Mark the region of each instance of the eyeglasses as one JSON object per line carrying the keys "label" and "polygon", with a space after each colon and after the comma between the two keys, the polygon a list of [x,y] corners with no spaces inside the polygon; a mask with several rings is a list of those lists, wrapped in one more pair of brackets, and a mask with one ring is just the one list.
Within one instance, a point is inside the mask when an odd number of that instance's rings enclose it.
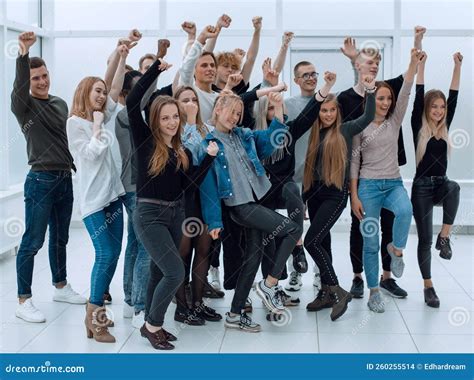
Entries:
{"label": "eyeglasses", "polygon": [[303,78],[305,80],[313,79],[317,79],[319,75],[319,73],[317,72],[313,72],[311,73],[306,73],[299,77],[297,78]]}

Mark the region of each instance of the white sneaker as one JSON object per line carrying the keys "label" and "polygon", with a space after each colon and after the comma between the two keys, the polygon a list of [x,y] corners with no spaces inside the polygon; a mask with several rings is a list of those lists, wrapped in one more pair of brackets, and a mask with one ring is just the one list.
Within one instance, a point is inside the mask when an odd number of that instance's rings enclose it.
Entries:
{"label": "white sneaker", "polygon": [[129,305],[126,302],[123,307],[123,318],[129,319],[133,317],[134,313],[134,307]]}
{"label": "white sneaker", "polygon": [[285,287],[286,290],[291,291],[298,291],[302,288],[302,283],[301,279],[302,275],[299,273],[295,271],[294,271],[290,273],[290,277],[288,282]]}
{"label": "white sneaker", "polygon": [[86,304],[87,301],[85,297],[82,296],[73,290],[70,284],[68,282],[63,288],[59,289],[60,288],[55,288],[55,289],[53,297],[53,301],[59,302],[63,302],[73,304]]}
{"label": "white sneaker", "polygon": [[15,313],[16,317],[20,318],[28,322],[37,323],[41,323],[46,321],[44,314],[38,309],[34,305],[31,298],[28,298],[22,303],[17,306]]}
{"label": "white sneaker", "polygon": [[135,328],[140,329],[143,325],[145,322],[145,316],[144,311],[141,311],[137,314],[134,313],[134,314],[132,318],[132,326]]}
{"label": "white sneaker", "polygon": [[209,282],[212,287],[216,290],[221,290],[221,286],[219,274],[219,269],[220,268],[211,266],[209,272],[210,280]]}

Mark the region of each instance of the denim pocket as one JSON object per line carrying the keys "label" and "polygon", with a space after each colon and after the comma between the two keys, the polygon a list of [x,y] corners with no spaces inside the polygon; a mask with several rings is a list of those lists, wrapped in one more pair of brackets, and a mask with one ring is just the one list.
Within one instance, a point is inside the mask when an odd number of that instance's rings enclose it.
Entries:
{"label": "denim pocket", "polygon": [[26,179],[30,179],[41,183],[49,184],[53,184],[57,181],[59,177],[58,176],[51,173],[45,172],[29,172]]}

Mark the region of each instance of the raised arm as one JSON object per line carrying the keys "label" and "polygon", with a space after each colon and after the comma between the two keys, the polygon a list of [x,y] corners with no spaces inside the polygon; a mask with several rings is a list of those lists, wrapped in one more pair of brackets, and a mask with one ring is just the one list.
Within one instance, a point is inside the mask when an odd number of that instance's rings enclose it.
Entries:
{"label": "raised arm", "polygon": [[251,74],[258,54],[262,24],[262,17],[254,17],[252,20],[254,31],[250,45],[247,52],[246,59],[241,71],[242,76],[245,83],[248,84],[250,79]]}
{"label": "raised arm", "polygon": [[282,39],[282,44],[278,54],[274,62],[273,70],[274,70],[279,73],[282,71],[286,60],[287,50],[288,52],[289,45],[294,36],[294,32],[290,32],[286,31],[288,32],[284,32]]}
{"label": "raised arm", "polygon": [[373,120],[375,116],[375,93],[376,89],[375,84],[375,77],[367,75],[365,75],[362,80],[366,95],[365,102],[365,107],[363,115],[356,119],[345,123],[343,125],[344,130],[348,131],[350,136],[354,136],[362,132]]}
{"label": "raised arm", "polygon": [[356,71],[355,63],[358,53],[356,46],[356,42],[354,38],[350,37],[346,37],[344,40],[343,45],[340,49],[343,54],[348,58],[349,58],[354,75],[354,84],[357,84],[359,79],[359,75],[357,69]]}
{"label": "raised arm", "polygon": [[217,32],[215,35],[208,39],[204,47],[204,51],[210,52],[214,51],[217,40],[217,38],[221,32],[222,28],[227,28],[229,27],[232,20],[231,19],[228,15],[224,14],[223,14],[218,19],[215,27]]}
{"label": "raised arm", "polygon": [[415,147],[419,132],[422,126],[422,120],[424,109],[424,82],[425,64],[427,59],[427,55],[425,52],[422,57],[418,66],[416,84],[416,90],[414,104],[411,117],[411,125]]}
{"label": "raised arm", "polygon": [[136,29],[132,29],[127,37],[128,38],[121,38],[118,40],[116,49],[111,53],[107,61],[107,69],[104,78],[106,85],[107,89],[110,89],[112,85],[112,82],[118,67],[120,59],[120,54],[117,52],[121,45],[125,45],[129,50],[136,46],[138,42],[142,37],[142,34]]}
{"label": "raised arm", "polygon": [[460,76],[463,57],[461,53],[458,52],[453,55],[454,62],[454,66],[452,79],[450,87],[449,94],[447,102],[447,110],[446,121],[448,130],[450,126],[454,117],[456,107],[457,103],[458,92],[460,84]]}
{"label": "raised arm", "polygon": [[353,212],[359,220],[362,220],[364,215],[362,204],[358,196],[358,181],[361,162],[361,138],[360,134],[353,136],[352,147],[350,173],[350,186],[351,208]]}
{"label": "raised arm", "polygon": [[407,110],[409,97],[418,65],[421,60],[423,56],[424,52],[421,52],[414,48],[412,48],[410,54],[410,62],[407,70],[405,74],[403,84],[397,99],[394,111],[391,117],[393,121],[395,126],[401,127],[401,123]]}
{"label": "raised arm", "polygon": [[414,31],[414,47],[415,49],[422,50],[422,42],[424,35],[426,31],[426,28],[422,26],[415,26]]}
{"label": "raised arm", "polygon": [[181,28],[187,33],[187,41],[184,50],[183,55],[183,59],[185,58],[188,53],[196,38],[196,24],[190,21],[186,21],[181,24]]}
{"label": "raised arm", "polygon": [[203,48],[209,38],[214,38],[218,32],[214,26],[208,25],[202,31],[192,46],[182,63],[179,73],[180,71],[179,86],[186,85],[190,86],[193,85],[193,79],[194,69],[197,61],[202,54]]}
{"label": "raised arm", "polygon": [[126,59],[129,53],[129,49],[125,45],[121,45],[118,50],[119,57],[119,62],[115,72],[111,86],[108,94],[113,101],[117,103],[119,95],[122,89],[126,68],[125,69],[126,63]]}
{"label": "raised arm", "polygon": [[23,32],[18,36],[19,50],[19,55],[16,61],[16,74],[11,95],[11,110],[19,120],[20,124],[22,124],[20,118],[27,110],[30,106],[31,102],[30,87],[29,48],[36,42],[36,35],[32,32]]}

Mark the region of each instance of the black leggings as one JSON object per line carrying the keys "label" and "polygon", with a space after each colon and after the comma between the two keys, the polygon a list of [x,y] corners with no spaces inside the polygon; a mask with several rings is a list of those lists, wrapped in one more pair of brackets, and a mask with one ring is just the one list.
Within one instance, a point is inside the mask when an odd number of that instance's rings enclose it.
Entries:
{"label": "black leggings", "polygon": [[331,241],[330,230],[337,221],[346,206],[348,197],[348,185],[344,185],[342,192],[333,186],[328,187],[321,183],[315,182],[307,197],[308,208],[311,224],[306,234],[304,241],[304,246],[320,270],[321,279],[321,283],[329,286],[338,285],[338,280],[334,269],[332,265]]}
{"label": "black leggings", "polygon": [[263,255],[263,246],[269,243],[269,241],[275,238],[281,238],[281,243],[278,247],[275,254],[275,262],[268,274],[275,278],[280,279],[288,258],[294,248],[302,233],[302,229],[293,221],[263,206],[256,203],[249,203],[247,204],[231,207],[231,211],[232,217],[236,223],[245,228],[245,252],[243,256],[243,263],[238,278],[231,309],[232,313],[239,313],[245,304],[245,300],[248,296]]}
{"label": "black leggings", "polygon": [[417,228],[418,236],[418,246],[417,250],[419,266],[423,279],[431,279],[431,250],[433,231],[433,207],[439,205],[443,207],[443,224],[453,225],[458,208],[460,199],[460,187],[455,181],[451,181],[446,177],[423,177],[415,179],[412,188],[412,194],[411,198],[413,207],[414,216]]}
{"label": "black leggings", "polygon": [[[272,185],[272,187],[266,195],[261,203],[264,206],[272,210],[286,208],[289,219],[295,222],[303,231],[304,213],[304,206],[299,187],[293,181],[289,181],[281,185]],[[262,261],[262,272],[263,278],[266,278],[275,262],[275,256],[276,248],[281,243],[281,239],[271,239],[269,244],[265,245],[264,254]],[[286,266],[281,279],[285,279],[287,276]]]}
{"label": "black leggings", "polygon": [[[352,218],[350,233],[350,256],[353,269],[353,273],[363,273],[363,256],[362,252],[363,248],[363,238],[360,231],[360,221],[351,210],[351,220]],[[382,207],[380,215],[380,221],[382,240],[381,250],[382,266],[384,271],[391,271],[390,267],[391,259],[387,250],[387,245],[392,242],[392,229],[395,216],[392,212]]]}

